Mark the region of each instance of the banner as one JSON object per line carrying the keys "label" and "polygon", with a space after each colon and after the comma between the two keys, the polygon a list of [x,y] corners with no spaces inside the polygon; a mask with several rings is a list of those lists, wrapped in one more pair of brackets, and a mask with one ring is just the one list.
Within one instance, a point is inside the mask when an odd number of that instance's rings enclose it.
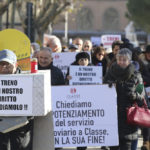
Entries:
{"label": "banner", "polygon": [[91,39],[91,41],[94,47],[94,45],[100,46],[101,42],[101,37],[92,36]]}
{"label": "banner", "polygon": [[[66,77],[67,71],[71,63],[73,63],[75,60],[75,58],[78,53],[79,52],[63,52],[61,53],[52,53],[53,61],[53,65],[58,67],[63,73],[64,77]],[[91,56],[90,52],[86,52],[90,55],[90,59],[91,57]]]}
{"label": "banner", "polygon": [[6,115],[9,114],[14,115],[12,114],[22,115],[26,115],[24,114],[31,115],[32,113],[32,77],[25,78],[21,77],[13,77],[13,74],[10,78],[10,75],[9,77],[1,75],[0,82],[0,114]]}
{"label": "banner", "polygon": [[117,118],[117,114],[116,93],[114,87],[110,88],[106,85],[88,85],[84,86],[52,86],[52,107],[53,113],[54,135],[55,147],[70,147],[91,146],[111,146],[118,145],[118,135]]}
{"label": "banner", "polygon": [[103,44],[104,48],[111,48],[113,42],[117,40],[121,40],[121,35],[102,35],[101,38],[101,43]]}
{"label": "banner", "polygon": [[69,85],[83,85],[98,84],[102,84],[102,66],[70,66],[69,74],[72,78],[73,79],[69,80]]}

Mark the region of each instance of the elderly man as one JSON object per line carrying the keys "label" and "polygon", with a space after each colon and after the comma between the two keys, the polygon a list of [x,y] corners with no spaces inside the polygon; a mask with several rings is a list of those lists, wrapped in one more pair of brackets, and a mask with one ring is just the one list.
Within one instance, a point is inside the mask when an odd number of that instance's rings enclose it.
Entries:
{"label": "elderly man", "polygon": [[81,52],[83,47],[83,40],[80,38],[76,38],[73,40],[73,44],[77,45],[78,47],[79,52]]}
{"label": "elderly man", "polygon": [[50,69],[51,71],[51,85],[63,85],[65,84],[64,77],[62,71],[58,68],[54,66],[53,67],[52,56],[51,49],[47,47],[42,47],[39,53],[38,62],[38,68],[39,70],[43,70]]}
{"label": "elderly man", "polygon": [[62,46],[59,38],[53,35],[51,36],[49,36],[48,41],[44,43],[44,47],[48,47],[51,48],[52,52],[61,52],[62,50]]}
{"label": "elderly man", "polygon": [[[5,133],[4,134],[2,128],[0,131],[0,150],[32,150],[32,146],[33,130],[33,120],[26,117],[10,117],[6,116],[8,117],[0,117],[1,122],[0,126],[3,124],[8,132]],[[10,50],[5,49],[5,50],[0,51],[0,74],[15,74],[21,71],[17,68],[17,59],[15,54]],[[22,126],[16,122],[20,121],[19,120],[24,124],[26,125]],[[14,130],[13,130],[11,126],[13,126]],[[5,124],[6,122],[6,126]]]}
{"label": "elderly man", "polygon": [[83,51],[92,51],[92,42],[90,40],[86,40],[83,44]]}

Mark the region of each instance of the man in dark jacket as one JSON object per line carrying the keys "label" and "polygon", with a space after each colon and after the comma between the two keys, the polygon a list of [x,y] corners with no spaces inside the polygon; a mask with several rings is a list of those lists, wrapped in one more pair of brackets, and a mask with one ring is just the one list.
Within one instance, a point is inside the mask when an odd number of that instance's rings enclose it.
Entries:
{"label": "man in dark jacket", "polygon": [[62,71],[58,68],[54,66],[53,65],[52,58],[51,49],[46,47],[42,47],[39,53],[38,62],[38,69],[41,70],[49,70],[50,68],[51,72],[51,85],[63,85],[65,84],[64,77]]}
{"label": "man in dark jacket", "polygon": [[[9,132],[2,133],[4,132],[1,127],[0,138],[0,150],[32,150],[33,129],[33,120],[26,117],[10,117],[6,116],[8,117],[0,117],[1,123],[0,125],[4,124],[2,125],[8,128],[5,129]],[[0,74],[16,74],[18,70],[17,65],[17,58],[15,54],[10,50],[5,49],[5,50],[0,51]],[[19,120],[25,125],[21,127],[17,127],[19,126],[21,126],[17,123]],[[15,128],[13,131],[12,127]]]}

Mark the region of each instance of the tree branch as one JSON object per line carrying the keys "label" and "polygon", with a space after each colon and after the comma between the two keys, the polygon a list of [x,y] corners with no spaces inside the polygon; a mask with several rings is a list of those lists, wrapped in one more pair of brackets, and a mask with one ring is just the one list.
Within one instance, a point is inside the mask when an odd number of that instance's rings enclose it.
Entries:
{"label": "tree branch", "polygon": [[11,5],[11,2],[15,1],[13,0],[5,0],[7,1],[2,3],[1,1],[0,8],[0,16],[3,15],[3,14],[7,9],[9,5],[10,3]]}
{"label": "tree branch", "polygon": [[21,0],[20,1],[18,0],[16,4],[17,10],[22,24],[22,27],[25,28],[26,27],[25,23],[26,13],[27,12],[23,11],[23,4]]}

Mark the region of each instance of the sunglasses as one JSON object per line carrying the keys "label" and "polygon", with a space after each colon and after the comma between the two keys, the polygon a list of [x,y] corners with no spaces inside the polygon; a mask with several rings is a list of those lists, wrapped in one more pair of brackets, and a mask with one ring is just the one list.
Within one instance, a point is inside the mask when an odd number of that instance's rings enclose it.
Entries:
{"label": "sunglasses", "polygon": [[89,49],[89,46],[87,45],[83,46],[86,48],[87,46]]}
{"label": "sunglasses", "polygon": [[104,54],[99,53],[98,55],[100,56],[104,56]]}

